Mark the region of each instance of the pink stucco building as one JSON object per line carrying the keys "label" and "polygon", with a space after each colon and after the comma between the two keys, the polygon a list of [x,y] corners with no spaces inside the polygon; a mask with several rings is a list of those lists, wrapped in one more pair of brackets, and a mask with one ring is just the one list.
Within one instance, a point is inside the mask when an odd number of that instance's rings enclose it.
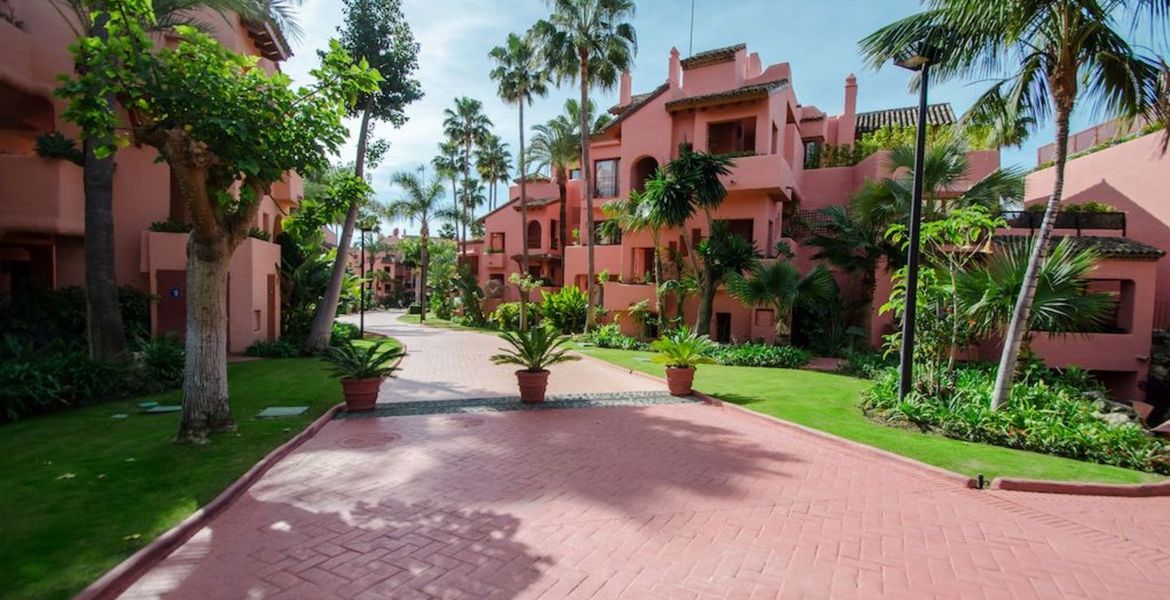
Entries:
{"label": "pink stucco building", "polygon": [[[73,31],[52,3],[44,0],[5,0],[20,25],[0,18],[0,119],[0,295],[14,295],[31,286],[59,287],[84,285],[83,237],[85,233],[82,169],[69,161],[41,158],[34,152],[37,137],[56,130],[77,141],[78,129],[60,117],[66,105],[52,94],[59,74],[72,72],[72,59],[67,47],[74,41]],[[129,147],[116,154],[115,197],[116,275],[119,285],[131,285],[158,296],[151,309],[152,331],[181,333],[185,330],[186,234],[151,231],[151,223],[188,219],[166,164],[155,163],[154,149]],[[279,246],[254,236],[243,243],[232,257],[229,279],[229,351],[240,352],[255,340],[278,338],[280,321]],[[290,55],[284,39],[267,26],[208,13],[202,21],[219,42],[237,52],[261,56],[260,67],[272,72]],[[281,217],[302,198],[302,180],[291,172],[263,201],[254,226],[272,238],[279,232]]]}
{"label": "pink stucco building", "polygon": [[[846,205],[864,181],[889,176],[888,154],[880,151],[849,167],[819,168],[805,159],[817,146],[852,144],[864,134],[886,125],[913,126],[918,116],[916,107],[857,112],[859,87],[854,75],[845,76],[840,114],[831,114],[797,98],[796,76],[788,62],[766,66],[742,45],[703,52],[682,60],[674,49],[666,61],[666,79],[645,93],[635,94],[629,74],[622,77],[614,121],[590,140],[595,185],[594,220],[605,220],[600,207],[611,199],[625,197],[659,167],[676,157],[679,144],[686,141],[702,151],[736,155],[734,167],[724,181],[729,195],[714,217],[727,221],[732,231],[753,240],[767,261],[777,259],[776,243],[787,242],[802,270],[812,265],[815,248],[802,246],[797,217],[831,205]],[[1158,214],[1156,219],[1129,217],[1130,230],[1080,231],[1085,243],[1096,243],[1106,257],[1097,269],[1098,287],[1118,292],[1120,302],[1115,333],[1051,340],[1039,334],[1034,347],[1054,366],[1073,364],[1098,371],[1121,397],[1138,399],[1138,383],[1145,375],[1155,311],[1154,279],[1170,277],[1157,249],[1121,237],[1125,234],[1158,247],[1170,245],[1164,224],[1170,216]],[[548,180],[536,179],[527,183],[529,226],[521,231],[517,185],[511,186],[510,201],[486,216],[484,241],[469,248],[470,261],[483,282],[505,282],[518,269],[522,243],[529,247],[531,273],[556,286],[569,283],[585,288],[588,252],[578,233],[559,240],[558,187]],[[620,239],[599,239],[595,246],[596,270],[610,275],[602,290],[602,304],[632,334],[633,320],[623,317],[631,305],[646,300],[652,310],[676,311],[672,298],[657,308],[649,276],[655,256],[649,233],[624,233]],[[1072,162],[1068,192],[1075,199],[1083,193],[1127,211],[1137,210],[1113,195],[1090,189],[1114,172],[1125,173],[1113,185],[1151,205],[1164,196],[1169,169],[1149,161],[1153,142],[1139,140],[1105,152],[1137,153],[1113,158],[1089,156]],[[774,314],[766,307],[746,307],[720,290],[715,300],[711,337],[723,341],[773,338]],[[683,251],[682,236],[697,241],[708,234],[705,219],[699,217],[680,230],[661,232],[662,245],[671,253]],[[581,182],[574,178],[568,185],[568,232],[579,232],[586,221]],[[1001,166],[998,150],[970,152],[967,181],[977,181]],[[1039,199],[1051,186],[1050,169],[1035,172],[1028,179],[1028,199]],[[877,345],[894,324],[874,309],[869,325],[871,343]],[[954,113],[948,104],[930,105],[929,124],[954,123]],[[889,273],[879,272],[874,307],[882,305],[889,294]],[[518,299],[515,286],[506,286],[489,304]],[[997,349],[993,343],[977,349],[972,358],[994,358]],[[682,312],[692,322],[697,311],[697,298],[687,299]],[[1004,235],[1026,235],[1026,223],[1016,219]],[[1117,165],[1081,165],[1094,159],[1126,163],[1125,170],[1116,172]],[[1157,296],[1170,317],[1169,286]],[[842,276],[838,278],[847,296],[857,283]],[[1118,350],[1102,354],[1102,343]],[[1058,234],[1078,235],[1064,227]]]}

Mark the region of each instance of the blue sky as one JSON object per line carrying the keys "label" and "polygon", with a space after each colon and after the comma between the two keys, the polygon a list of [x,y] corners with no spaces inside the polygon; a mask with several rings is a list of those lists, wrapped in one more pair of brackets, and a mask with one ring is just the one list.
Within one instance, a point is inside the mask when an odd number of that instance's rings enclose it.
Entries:
{"label": "blue sky", "polygon": [[[844,79],[852,72],[858,77],[858,111],[914,105],[917,97],[908,90],[909,73],[891,66],[875,72],[863,66],[857,54],[857,41],[882,25],[921,9],[918,0],[823,0],[811,3],[788,0],[695,0],[696,10],[693,40],[694,52],[744,42],[750,52],[758,52],[764,65],[785,62],[791,63],[794,89],[800,102],[815,105],[833,115],[842,111]],[[380,123],[375,134],[391,143],[389,155],[372,177],[379,199],[388,200],[396,194],[389,184],[390,173],[428,163],[441,139],[442,112],[456,96],[467,95],[481,100],[499,135],[511,146],[514,156],[519,143],[516,110],[500,101],[488,73],[492,66],[486,55],[492,47],[501,44],[509,32],[521,33],[548,12],[544,0],[403,0],[404,12],[421,46],[418,75],[426,97],[407,108],[408,123],[397,129]],[[691,0],[640,0],[634,22],[640,43],[632,74],[635,93],[651,89],[665,80],[668,55],[672,45],[688,56]],[[308,71],[316,62],[316,49],[324,47],[341,21],[340,0],[305,0],[299,14],[304,36],[294,47],[295,55],[284,67],[298,81],[306,81]],[[931,102],[950,102],[958,114],[966,109],[986,84],[954,82],[931,87]],[[576,87],[568,82],[526,111],[526,125],[547,120],[561,111],[564,100],[577,94]],[[1034,165],[1036,148],[1052,140],[1051,125],[1038,130],[1022,149],[1003,149],[1003,164]],[[617,99],[617,89],[592,93],[599,107],[610,107]],[[1083,112],[1074,116],[1073,131],[1095,123],[1097,116]],[[352,160],[353,150],[347,148],[341,160]],[[1148,32],[1139,32],[1138,41],[1149,40]]]}

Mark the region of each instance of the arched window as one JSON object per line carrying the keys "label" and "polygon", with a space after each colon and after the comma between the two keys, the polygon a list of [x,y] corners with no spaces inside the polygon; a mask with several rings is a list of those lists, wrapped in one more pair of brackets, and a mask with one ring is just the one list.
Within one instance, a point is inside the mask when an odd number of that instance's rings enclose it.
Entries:
{"label": "arched window", "polygon": [[527,236],[527,245],[528,249],[541,248],[541,243],[542,230],[540,222],[535,220],[528,223]]}
{"label": "arched window", "polygon": [[631,189],[638,192],[644,191],[646,180],[653,176],[658,167],[658,163],[656,159],[647,155],[635,162],[631,176]]}

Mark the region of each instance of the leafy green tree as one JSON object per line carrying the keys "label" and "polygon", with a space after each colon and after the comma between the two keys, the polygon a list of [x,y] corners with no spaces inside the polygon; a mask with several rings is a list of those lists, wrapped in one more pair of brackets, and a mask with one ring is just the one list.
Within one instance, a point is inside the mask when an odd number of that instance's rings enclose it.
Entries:
{"label": "leafy green tree", "polygon": [[933,60],[931,75],[942,80],[963,77],[995,80],[969,112],[1001,119],[1033,118],[1037,124],[1051,117],[1056,127],[1054,186],[1029,259],[1026,275],[1005,338],[991,407],[998,408],[1009,396],[1049,242],[1061,201],[1068,153],[1069,120],[1078,103],[1088,102],[1114,116],[1130,118],[1155,110],[1166,91],[1161,61],[1141,54],[1120,34],[1118,18],[1131,17],[1131,30],[1143,23],[1154,31],[1165,32],[1170,21],[1170,3],[1165,0],[1054,0],[1042,2],[1015,0],[929,0],[925,11],[889,24],[861,40],[861,52],[876,69],[913,49],[925,49]]}
{"label": "leafy green tree", "polygon": [[409,171],[396,173],[392,178],[392,182],[402,190],[403,197],[392,201],[385,207],[385,215],[389,220],[408,219],[412,224],[417,220],[420,226],[420,256],[419,261],[420,277],[417,289],[417,301],[420,307],[420,322],[425,321],[427,305],[427,288],[430,265],[430,222],[440,210],[439,203],[443,195],[443,185],[437,176],[428,180],[425,176],[425,168],[421,166],[414,172]]}
{"label": "leafy green tree", "polygon": [[[636,31],[629,21],[634,17],[635,8],[633,0],[550,0],[552,15],[534,25],[533,32],[550,71],[561,80],[577,81],[580,92],[579,107],[590,107],[589,91],[594,88],[611,89],[621,72],[629,68],[637,49]],[[585,237],[588,251],[587,293],[592,304],[597,300],[594,290],[595,271],[593,191],[589,143],[590,130],[587,110],[581,110],[579,117],[579,133],[581,141],[581,170],[586,207]],[[590,309],[585,332],[593,325],[594,314]]]}
{"label": "leafy green tree", "polygon": [[[200,11],[206,10],[226,18],[231,12],[255,20],[271,22],[276,29],[295,34],[298,30],[289,15],[287,2],[265,3],[258,0],[49,0],[62,16],[82,45],[92,38],[99,44],[76,56],[74,72],[83,74],[93,85],[94,92],[105,91],[103,98],[94,98],[90,111],[102,110],[95,104],[105,102],[110,121],[116,120],[115,101],[112,92],[118,82],[109,81],[101,82],[131,48],[127,42],[143,33],[165,31],[177,25],[202,26]],[[85,201],[85,246],[86,336],[91,359],[106,360],[117,358],[127,350],[124,327],[119,307],[116,276],[113,213],[115,160],[113,140],[95,138],[95,131],[82,126],[82,149],[78,151],[72,141],[68,141],[67,152],[81,161]]]}
{"label": "leafy green tree", "polygon": [[774,310],[776,338],[778,343],[788,345],[791,339],[793,310],[799,301],[814,303],[826,303],[832,301],[835,294],[835,286],[831,272],[821,264],[804,275],[786,259],[768,263],[760,263],[751,268],[748,277],[735,272],[727,276],[727,288],[730,295],[749,307],[761,305],[768,306]]}
{"label": "leafy green tree", "polygon": [[[343,6],[343,24],[338,29],[342,48],[357,60],[365,62],[382,75],[377,87],[361,93],[347,116],[360,119],[354,169],[357,178],[365,178],[366,163],[372,146],[379,155],[385,150],[369,143],[375,121],[385,121],[397,127],[406,122],[405,107],[423,96],[420,85],[414,78],[419,47],[402,12],[400,0],[345,0]],[[340,296],[348,249],[364,198],[353,197],[350,202],[338,241],[339,252],[334,264],[330,285],[320,305],[311,331],[305,347],[314,353],[323,351],[329,342]]]}
{"label": "leafy green tree", "polygon": [[[471,178],[470,174],[473,164],[473,149],[481,145],[491,133],[492,122],[483,112],[482,101],[465,96],[454,99],[454,108],[444,109],[443,129],[447,139],[460,144],[463,150],[460,163],[464,194],[466,194]],[[465,250],[466,234],[466,219],[460,219],[456,224],[457,229],[461,229],[461,250]],[[457,206],[466,196],[457,196],[456,201]]]}
{"label": "leafy green tree", "polygon": [[741,236],[732,234],[724,221],[714,221],[710,230],[710,236],[701,242],[697,250],[703,261],[703,276],[701,281],[699,314],[701,319],[706,310],[707,331],[710,327],[710,317],[716,291],[719,284],[745,271],[754,270],[759,262],[760,254],[752,242]]}
{"label": "leafy green tree", "polygon": [[[521,231],[527,232],[527,178],[524,121],[524,105],[531,105],[534,97],[547,95],[548,74],[541,65],[530,35],[521,36],[510,32],[503,46],[498,46],[489,51],[489,56],[497,65],[490,73],[490,78],[498,83],[497,93],[504,101],[518,105],[519,137],[520,207],[522,226]],[[527,240],[523,238],[521,246],[522,250],[521,271],[526,277],[529,273],[529,256]],[[521,332],[527,329],[526,293],[521,293]]]}
{"label": "leafy green tree", "polygon": [[665,322],[663,297],[666,291],[662,286],[662,268],[660,234],[664,225],[663,218],[651,196],[632,189],[627,200],[612,200],[601,207],[607,220],[600,229],[603,234],[615,239],[620,236],[622,230],[631,232],[646,231],[650,232],[654,256],[653,268],[655,292],[655,305],[659,331],[663,331]]}
{"label": "leafy green tree", "polygon": [[226,371],[226,293],[228,264],[234,251],[248,236],[263,196],[291,170],[308,173],[327,167],[326,155],[336,151],[344,141],[343,117],[356,96],[377,86],[380,76],[364,64],[355,64],[335,41],[313,72],[317,85],[293,90],[288,76],[257,68],[258,58],[235,54],[193,28],[179,26],[177,47],[151,52],[152,42],[143,29],[127,29],[106,41],[90,37],[74,48],[78,59],[83,62],[95,54],[115,52],[120,60],[103,63],[119,66],[108,79],[83,72],[61,85],[70,117],[107,144],[94,153],[108,153],[115,146],[116,120],[104,99],[111,93],[122,100],[129,114],[133,141],[156,149],[171,168],[194,225],[188,241],[188,300],[183,409],[177,441],[204,442],[210,432],[234,429],[228,398]]}

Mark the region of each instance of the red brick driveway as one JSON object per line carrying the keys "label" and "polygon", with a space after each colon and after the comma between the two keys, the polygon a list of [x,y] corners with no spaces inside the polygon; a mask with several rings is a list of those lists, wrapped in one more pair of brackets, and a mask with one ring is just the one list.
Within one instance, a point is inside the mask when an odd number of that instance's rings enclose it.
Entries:
{"label": "red brick driveway", "polygon": [[920,598],[1170,598],[1170,499],[1112,499],[966,490],[931,472],[718,407],[682,405],[421,416],[335,421],[266,475],[245,496],[127,592],[128,598]]}

